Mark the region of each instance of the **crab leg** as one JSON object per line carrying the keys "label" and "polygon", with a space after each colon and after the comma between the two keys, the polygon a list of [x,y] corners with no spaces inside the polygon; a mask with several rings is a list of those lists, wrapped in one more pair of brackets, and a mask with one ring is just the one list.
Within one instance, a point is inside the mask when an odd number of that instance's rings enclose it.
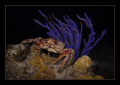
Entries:
{"label": "crab leg", "polygon": [[34,41],[34,39],[27,39],[25,40],[24,40],[20,43],[30,43]]}
{"label": "crab leg", "polygon": [[69,57],[69,60],[67,64],[68,65],[74,62],[74,56],[75,52],[73,48]]}
{"label": "crab leg", "polygon": [[37,56],[42,64],[44,65],[42,58],[40,57],[37,50],[34,51],[37,53]]}
{"label": "crab leg", "polygon": [[50,52],[48,50],[48,55],[50,58]]}
{"label": "crab leg", "polygon": [[69,58],[69,54],[66,54],[66,55],[60,68],[60,70],[62,70],[65,64]]}
{"label": "crab leg", "polygon": [[50,64],[52,64],[56,63],[58,61],[65,56],[63,55],[65,54],[59,54],[61,55]]}
{"label": "crab leg", "polygon": [[38,48],[41,48],[36,46],[35,45],[36,50],[35,51],[37,54],[37,56],[42,64],[44,65],[46,64],[44,64],[42,59],[38,53]]}

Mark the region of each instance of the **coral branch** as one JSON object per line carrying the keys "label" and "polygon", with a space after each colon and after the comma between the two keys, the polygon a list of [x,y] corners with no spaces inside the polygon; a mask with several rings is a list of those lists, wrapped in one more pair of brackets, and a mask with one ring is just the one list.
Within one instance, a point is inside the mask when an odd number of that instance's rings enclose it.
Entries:
{"label": "coral branch", "polygon": [[[106,30],[102,32],[101,37],[97,39],[95,43],[90,47],[86,50],[86,52],[90,52],[97,44],[103,37],[106,33],[107,32],[107,28]],[[83,55],[84,55],[84,54],[83,53]]]}
{"label": "coral branch", "polygon": [[[95,37],[94,37],[96,33],[95,34],[94,30],[91,20],[92,22],[92,19],[88,17],[86,13],[84,13],[85,17],[86,18],[83,18],[78,15],[77,16],[80,21],[81,29],[79,30],[77,25],[76,22],[71,19],[68,15],[64,16],[63,17],[66,23],[61,22],[61,20],[57,19],[52,12],[52,19],[50,15],[49,14],[50,21],[47,16],[39,10],[40,14],[44,17],[45,17],[47,21],[45,25],[40,22],[36,19],[33,19],[35,22],[43,27],[47,28],[50,31],[46,33],[51,37],[59,40],[63,42],[64,44],[65,42],[65,47],[73,48],[75,51],[75,59],[77,60],[80,56],[84,55],[88,55],[90,52],[97,44],[103,37],[106,34],[107,30],[106,28],[106,30],[102,32],[100,39],[99,37],[95,42]],[[91,33],[89,35],[89,40],[88,38],[87,43],[85,38],[84,40],[84,48],[81,54],[80,55],[80,51],[82,39],[83,25],[81,21],[85,22],[87,28],[88,27],[91,31]],[[92,44],[94,41],[94,43],[91,47],[91,42]]]}

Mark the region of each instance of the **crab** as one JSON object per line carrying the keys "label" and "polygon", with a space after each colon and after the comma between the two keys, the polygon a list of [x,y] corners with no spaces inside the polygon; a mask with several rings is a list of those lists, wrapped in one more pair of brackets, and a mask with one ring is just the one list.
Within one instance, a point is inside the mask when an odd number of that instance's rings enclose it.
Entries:
{"label": "crab", "polygon": [[46,49],[49,51],[47,52],[59,53],[59,57],[55,59],[55,60],[50,63],[53,64],[54,64],[64,57],[65,57],[63,60],[63,61],[59,70],[61,71],[66,63],[67,67],[69,65],[74,61],[74,56],[75,52],[74,49],[68,48],[64,48],[65,46],[66,45],[62,42],[53,38],[48,38],[44,39],[41,37],[37,37],[39,38],[31,39],[27,39],[21,42],[24,43],[30,43],[34,42],[38,45],[35,46],[35,53],[36,51],[38,58],[39,56],[40,62],[44,65],[45,65],[42,59],[38,53],[38,50],[41,49]]}

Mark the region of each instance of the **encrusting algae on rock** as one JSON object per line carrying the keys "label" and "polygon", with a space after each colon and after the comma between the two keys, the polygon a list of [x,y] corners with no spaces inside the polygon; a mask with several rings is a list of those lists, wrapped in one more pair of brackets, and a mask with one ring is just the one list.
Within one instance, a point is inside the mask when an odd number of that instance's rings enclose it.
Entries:
{"label": "encrusting algae on rock", "polygon": [[[34,60],[29,61],[30,65],[32,65],[38,67],[39,69],[38,73],[32,78],[35,79],[54,79],[55,73],[54,75],[54,70],[52,68],[48,67],[46,66],[48,65],[45,65],[41,64],[41,63],[38,57],[36,56],[34,56]],[[49,64],[52,59],[49,59],[51,58],[46,56],[45,59],[42,55],[41,57],[43,57],[43,61],[46,61],[44,62],[48,64],[48,62]]]}
{"label": "encrusting algae on rock", "polygon": [[89,58],[89,56],[84,55],[78,59],[74,64],[74,68],[77,72],[78,71],[82,73],[86,73],[87,72],[87,68],[88,70],[92,65],[91,58]]}
{"label": "encrusting algae on rock", "polygon": [[36,76],[33,77],[33,79],[54,79],[55,74],[54,76],[54,70],[51,70],[53,69],[46,67],[48,66],[42,65],[41,66],[41,67]]}
{"label": "encrusting algae on rock", "polygon": [[100,75],[93,76],[89,75],[85,74],[87,75],[79,76],[78,75],[77,79],[105,79]]}

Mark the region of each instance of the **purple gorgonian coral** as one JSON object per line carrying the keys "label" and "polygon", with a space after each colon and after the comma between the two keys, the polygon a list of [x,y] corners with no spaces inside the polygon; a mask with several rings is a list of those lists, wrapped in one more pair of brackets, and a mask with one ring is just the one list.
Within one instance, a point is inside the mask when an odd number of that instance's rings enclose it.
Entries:
{"label": "purple gorgonian coral", "polygon": [[[72,20],[68,15],[64,16],[63,16],[66,23],[61,22],[61,20],[57,19],[53,14],[52,12],[52,19],[50,15],[49,16],[49,20],[48,18],[45,14],[40,11],[42,10],[39,10],[40,14],[47,20],[46,24],[42,24],[41,22],[36,19],[33,19],[36,23],[43,27],[47,28],[49,31],[46,33],[52,38],[54,38],[64,43],[65,43],[65,47],[67,48],[71,48],[75,50],[75,60],[77,60],[80,56],[84,55],[88,55],[90,52],[97,44],[103,37],[106,34],[107,30],[107,29],[104,30],[99,38],[95,41],[95,37],[94,37],[96,33],[95,32],[91,21],[92,19],[88,17],[86,13],[84,13],[85,17],[86,18],[83,18],[78,15],[77,16],[80,21],[81,28],[79,29],[75,21]],[[90,35],[89,33],[89,37],[87,41],[87,43],[85,38],[84,40],[84,47],[81,53],[80,51],[82,39],[83,26],[82,22],[83,22],[87,25],[85,26],[88,27],[91,31]],[[55,21],[52,20],[54,19]],[[93,43],[92,45],[90,44]]]}

